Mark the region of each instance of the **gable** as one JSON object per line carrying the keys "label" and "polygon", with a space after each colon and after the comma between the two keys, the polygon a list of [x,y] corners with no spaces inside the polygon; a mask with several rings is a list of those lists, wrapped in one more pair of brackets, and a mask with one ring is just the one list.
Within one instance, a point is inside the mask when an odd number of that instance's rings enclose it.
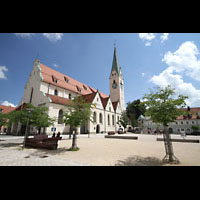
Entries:
{"label": "gable", "polygon": [[114,112],[113,104],[112,103],[110,97],[109,98],[107,104],[105,108],[106,111]]}
{"label": "gable", "polygon": [[92,103],[96,105],[95,107],[100,109],[104,109],[101,99],[101,98],[98,92],[97,92],[92,102]]}
{"label": "gable", "polygon": [[119,101],[116,108],[116,113],[120,113],[121,115],[122,111],[120,102]]}

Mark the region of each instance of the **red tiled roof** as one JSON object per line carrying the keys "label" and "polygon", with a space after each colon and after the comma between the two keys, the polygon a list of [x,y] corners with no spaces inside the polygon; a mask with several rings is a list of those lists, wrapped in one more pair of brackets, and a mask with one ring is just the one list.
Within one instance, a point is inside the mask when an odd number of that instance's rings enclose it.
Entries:
{"label": "red tiled roof", "polygon": [[117,106],[119,101],[115,101],[117,102],[112,102],[114,110],[116,111]]}
{"label": "red tiled roof", "polygon": [[64,105],[68,106],[72,106],[72,100],[67,99],[62,97],[57,96],[48,94],[45,95],[48,96],[49,96],[52,101],[52,103]]}
{"label": "red tiled roof", "polygon": [[109,99],[109,97],[104,98],[100,95],[101,100],[104,108],[105,109],[108,101]]}
{"label": "red tiled roof", "polygon": [[[96,90],[72,78],[57,71],[46,66],[45,65],[40,63],[41,72],[43,79],[43,81],[59,87],[72,91],[79,94],[86,95],[91,93],[96,92]],[[53,77],[57,79],[57,83],[53,82],[52,76]],[[107,97],[107,95],[102,93],[101,93],[103,97]],[[81,92],[78,90],[80,87],[81,91]],[[67,83],[65,79],[69,80],[68,81]]]}
{"label": "red tiled roof", "polygon": [[[197,119],[197,113],[200,112],[200,107],[193,107],[195,108],[190,108],[190,111],[189,112],[191,116],[190,118],[186,116],[186,118],[184,118],[184,115],[182,115],[178,117],[177,116],[177,120],[181,120],[185,119],[189,120],[192,119],[190,120]],[[182,109],[185,111],[187,111],[187,108]]]}
{"label": "red tiled roof", "polygon": [[0,106],[0,110],[2,110],[2,113],[6,114],[16,109],[16,107],[7,106],[1,105]]}
{"label": "red tiled roof", "polygon": [[82,95],[83,98],[86,102],[91,103],[92,103],[93,100],[96,94],[96,92],[94,92],[86,95]]}

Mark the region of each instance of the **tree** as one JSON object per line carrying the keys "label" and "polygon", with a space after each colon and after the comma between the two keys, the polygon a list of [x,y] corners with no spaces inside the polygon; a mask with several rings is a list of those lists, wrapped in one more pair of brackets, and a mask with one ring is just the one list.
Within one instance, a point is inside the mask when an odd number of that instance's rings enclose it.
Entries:
{"label": "tree", "polygon": [[91,115],[92,113],[91,108],[92,104],[90,103],[86,103],[84,99],[80,96],[79,97],[75,97],[72,101],[72,105],[68,107],[68,113],[67,111],[64,115],[65,117],[64,122],[66,125],[70,125],[70,126],[75,132],[73,135],[72,144],[72,148],[71,146],[70,150],[77,150],[79,149],[77,145],[77,128],[81,126],[82,125],[86,124],[87,121],[90,120]]}
{"label": "tree", "polygon": [[[48,112],[47,114],[48,108],[46,107],[36,107],[29,103],[27,103],[27,106],[21,110],[15,110],[11,112],[8,115],[10,125],[12,123],[16,123],[20,122],[22,125],[27,126],[27,122],[31,125],[35,127],[39,130],[42,127],[48,127],[54,123],[55,119],[49,117]],[[29,112],[30,109],[30,114]]]}
{"label": "tree", "polygon": [[124,127],[124,131],[127,125],[128,125],[130,121],[128,117],[127,118],[127,114],[126,111],[123,111],[119,121],[119,123],[122,123],[120,124]]}
{"label": "tree", "polygon": [[174,156],[172,145],[169,132],[168,131],[168,124],[175,121],[177,117],[184,114],[185,113],[183,109],[183,107],[186,105],[185,100],[189,97],[181,95],[180,95],[175,99],[171,98],[175,95],[174,88],[173,90],[169,84],[166,88],[157,87],[155,93],[151,90],[149,94],[145,94],[143,98],[144,100],[141,104],[146,106],[147,108],[146,112],[145,113],[146,116],[150,116],[153,122],[162,124],[164,128],[163,136],[164,138],[166,154],[163,160],[167,162],[173,163],[179,163],[178,159]]}
{"label": "tree", "polygon": [[4,126],[8,125],[8,119],[7,121],[8,115],[7,114],[0,112],[0,129],[1,131],[1,127]]}
{"label": "tree", "polygon": [[133,126],[138,126],[138,125],[137,121],[140,115],[144,115],[146,109],[144,104],[139,104],[141,103],[139,99],[136,100],[132,102],[128,102],[126,110],[127,116],[128,117],[130,121],[132,126],[135,127]]}

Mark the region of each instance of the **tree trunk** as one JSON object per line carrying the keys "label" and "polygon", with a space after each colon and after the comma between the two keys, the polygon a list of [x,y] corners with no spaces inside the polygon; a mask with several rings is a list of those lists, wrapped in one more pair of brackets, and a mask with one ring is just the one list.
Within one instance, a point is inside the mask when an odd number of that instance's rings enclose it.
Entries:
{"label": "tree trunk", "polygon": [[77,149],[78,148],[77,145],[77,129],[76,127],[74,132],[73,130],[72,146],[72,149]]}
{"label": "tree trunk", "polygon": [[163,157],[163,161],[171,163],[179,163],[179,160],[174,156],[172,144],[171,137],[168,131],[168,130],[167,126],[164,126],[164,130],[163,135],[165,147],[166,154],[164,158]]}

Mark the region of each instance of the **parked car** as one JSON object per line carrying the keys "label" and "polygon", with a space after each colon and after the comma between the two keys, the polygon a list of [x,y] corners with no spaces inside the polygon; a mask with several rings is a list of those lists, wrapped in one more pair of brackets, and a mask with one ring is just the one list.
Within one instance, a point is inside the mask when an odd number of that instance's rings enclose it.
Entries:
{"label": "parked car", "polygon": [[118,130],[118,134],[123,134],[124,133],[123,128],[119,128]]}

